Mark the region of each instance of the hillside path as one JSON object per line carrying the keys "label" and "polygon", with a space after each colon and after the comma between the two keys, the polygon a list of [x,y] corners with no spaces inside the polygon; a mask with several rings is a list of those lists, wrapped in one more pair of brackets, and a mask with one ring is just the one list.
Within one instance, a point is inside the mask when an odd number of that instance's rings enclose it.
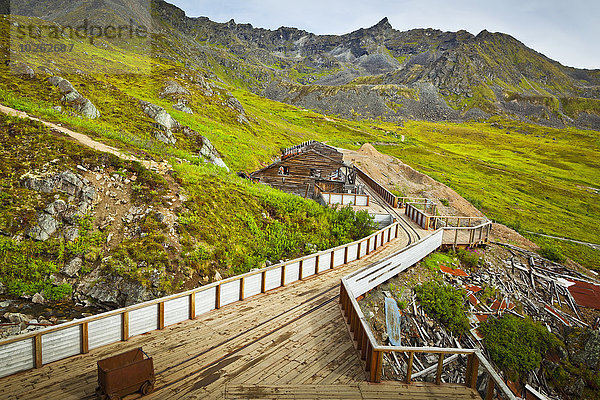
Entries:
{"label": "hillside path", "polygon": [[164,167],[164,163],[148,160],[142,160],[129,154],[124,153],[116,148],[97,141],[84,134],[80,133],[50,122],[31,116],[25,112],[14,109],[1,104],[0,105],[0,112],[10,116],[36,121],[41,123],[49,128],[60,132],[72,138],[81,144],[95,150],[112,154],[126,161],[136,161],[140,163],[146,168],[159,171]]}

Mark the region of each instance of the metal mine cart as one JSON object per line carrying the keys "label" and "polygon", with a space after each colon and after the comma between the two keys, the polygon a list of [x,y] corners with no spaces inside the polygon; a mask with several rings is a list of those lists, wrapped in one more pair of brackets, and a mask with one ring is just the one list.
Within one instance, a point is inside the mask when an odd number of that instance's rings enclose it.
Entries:
{"label": "metal mine cart", "polygon": [[98,370],[98,383],[99,385],[96,389],[97,398],[101,400],[119,400],[124,396],[139,391],[143,394],[149,394],[154,388],[155,378],[153,364],[153,359],[143,352],[141,347],[99,361],[97,362]]}

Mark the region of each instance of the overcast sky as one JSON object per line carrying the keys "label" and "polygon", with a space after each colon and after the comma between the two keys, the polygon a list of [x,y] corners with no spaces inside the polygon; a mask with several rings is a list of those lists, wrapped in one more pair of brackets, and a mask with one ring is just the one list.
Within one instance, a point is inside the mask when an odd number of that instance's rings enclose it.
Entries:
{"label": "overcast sky", "polygon": [[205,16],[216,22],[225,22],[233,18],[238,23],[250,23],[256,27],[275,29],[281,26],[294,27],[318,34],[342,34],[374,25],[384,17],[388,17],[391,24],[395,29],[404,30],[415,28],[434,28],[449,31],[464,29],[476,35],[483,29],[510,34],[528,46],[565,65],[582,68],[600,68],[600,0],[380,0],[230,0],[224,1],[206,0],[167,0],[183,9],[189,17]]}

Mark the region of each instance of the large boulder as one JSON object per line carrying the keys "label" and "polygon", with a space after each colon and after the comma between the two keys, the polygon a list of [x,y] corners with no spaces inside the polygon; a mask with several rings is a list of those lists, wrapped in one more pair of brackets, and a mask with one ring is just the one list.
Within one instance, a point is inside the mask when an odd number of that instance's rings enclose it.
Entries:
{"label": "large boulder", "polygon": [[100,117],[100,113],[91,101],[80,94],[68,80],[58,76],[51,76],[48,80],[52,85],[58,88],[63,95],[61,99],[62,101],[67,103],[77,111],[86,117],[93,119]]}
{"label": "large boulder", "polygon": [[160,98],[171,97],[187,96],[191,94],[187,89],[177,82],[169,80],[167,81],[159,94]]}
{"label": "large boulder", "polygon": [[154,133],[156,139],[167,144],[175,144],[177,140],[173,134],[172,130],[180,128],[180,124],[163,108],[152,103],[141,100],[138,101],[144,113],[156,122],[155,127],[161,130]]}

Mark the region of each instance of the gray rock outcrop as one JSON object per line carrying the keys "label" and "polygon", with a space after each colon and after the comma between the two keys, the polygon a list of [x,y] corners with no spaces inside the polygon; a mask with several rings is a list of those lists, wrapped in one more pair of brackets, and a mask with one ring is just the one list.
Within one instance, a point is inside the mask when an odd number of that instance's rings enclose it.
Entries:
{"label": "gray rock outcrop", "polygon": [[139,100],[139,103],[144,113],[156,122],[155,127],[161,130],[154,133],[156,138],[156,139],[167,144],[175,144],[177,140],[173,134],[173,130],[180,128],[180,125],[164,108],[149,102]]}
{"label": "gray rock outcrop", "polygon": [[64,171],[53,175],[38,176],[28,173],[21,178],[23,186],[32,190],[44,193],[63,193],[71,196],[74,202],[68,203],[61,199],[57,199],[48,205],[37,217],[37,224],[30,229],[28,233],[32,239],[46,241],[62,227],[64,237],[68,240],[73,240],[80,235],[76,223],[79,217],[86,214],[90,211],[96,196],[96,189],[88,180],[69,170]]}
{"label": "gray rock outcrop", "polygon": [[184,87],[180,84],[172,80],[166,82],[159,95],[161,98],[170,97],[187,96],[191,93]]}
{"label": "gray rock outcrop", "polygon": [[183,103],[178,103],[173,105],[173,108],[179,111],[181,111],[189,114],[193,114],[193,110],[185,104]]}
{"label": "gray rock outcrop", "polygon": [[51,76],[48,80],[53,86],[57,87],[62,94],[62,101],[69,104],[74,109],[86,117],[92,119],[99,118],[100,113],[91,101],[80,94],[68,80],[58,76]]}

